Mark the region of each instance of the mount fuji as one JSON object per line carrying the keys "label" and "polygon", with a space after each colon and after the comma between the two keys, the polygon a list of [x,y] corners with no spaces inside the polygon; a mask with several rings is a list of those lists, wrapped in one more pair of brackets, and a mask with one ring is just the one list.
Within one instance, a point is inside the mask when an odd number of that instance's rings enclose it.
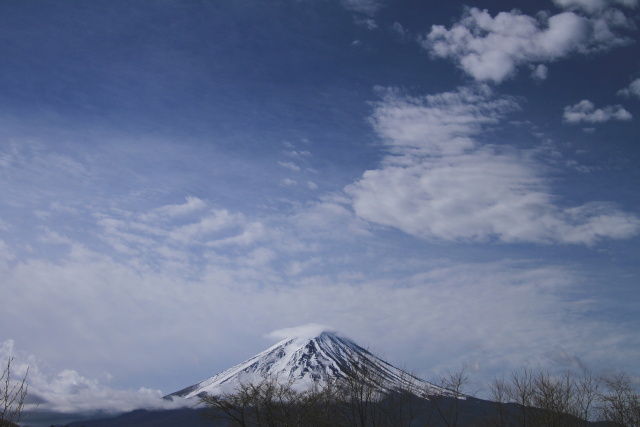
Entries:
{"label": "mount fuji", "polygon": [[423,396],[439,394],[452,396],[452,392],[420,379],[382,360],[354,342],[338,333],[322,327],[297,328],[296,335],[285,339],[251,358],[210,378],[165,396],[168,400],[174,397],[191,398],[206,395],[221,395],[225,393],[234,393],[240,384],[251,384],[256,385],[268,378],[275,379],[284,384],[288,384],[297,391],[304,391],[314,386],[323,386],[332,381],[353,377],[355,373],[354,369],[364,370],[382,391],[401,390],[419,390],[419,394]]}

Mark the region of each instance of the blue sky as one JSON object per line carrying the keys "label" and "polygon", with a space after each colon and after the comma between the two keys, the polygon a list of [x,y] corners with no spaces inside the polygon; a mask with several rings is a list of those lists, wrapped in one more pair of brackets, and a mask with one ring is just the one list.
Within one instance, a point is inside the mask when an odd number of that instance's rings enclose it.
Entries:
{"label": "blue sky", "polygon": [[42,407],[64,410],[94,407],[109,393],[112,402],[142,402],[199,381],[243,360],[272,344],[271,332],[310,323],[329,325],[395,363],[431,380],[444,370],[467,366],[477,384],[523,366],[629,372],[637,379],[640,227],[640,150],[637,144],[640,97],[639,9],[637,0],[474,1],[283,0],[52,2],[0,2],[0,250],[4,297],[0,301],[0,354],[15,356],[19,370],[30,364],[31,392],[50,402]]}

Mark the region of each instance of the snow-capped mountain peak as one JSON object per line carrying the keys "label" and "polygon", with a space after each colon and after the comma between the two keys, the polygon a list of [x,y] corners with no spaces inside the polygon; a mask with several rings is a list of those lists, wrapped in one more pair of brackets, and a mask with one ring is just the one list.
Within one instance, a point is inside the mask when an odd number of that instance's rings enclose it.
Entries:
{"label": "snow-capped mountain peak", "polygon": [[323,385],[328,382],[353,376],[355,368],[366,369],[385,389],[406,389],[410,386],[424,390],[429,390],[429,394],[448,392],[417,378],[395,367],[372,354],[349,339],[327,328],[312,325],[315,327],[296,328],[296,336],[284,339],[273,346],[240,364],[226,370],[203,381],[171,394],[166,397],[176,396],[190,398],[205,394],[218,395],[225,393],[233,393],[240,384],[246,383],[257,384],[268,378],[276,378],[279,382],[291,384],[298,391],[306,390],[314,385]]}

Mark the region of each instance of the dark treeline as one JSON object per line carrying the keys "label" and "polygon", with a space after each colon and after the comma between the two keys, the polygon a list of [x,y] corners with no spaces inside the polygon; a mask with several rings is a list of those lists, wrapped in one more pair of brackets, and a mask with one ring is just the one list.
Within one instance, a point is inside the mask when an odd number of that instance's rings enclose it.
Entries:
{"label": "dark treeline", "polygon": [[344,426],[369,427],[445,427],[468,426],[505,427],[571,427],[600,425],[605,426],[640,427],[640,396],[627,375],[622,374],[606,377],[589,374],[575,375],[568,373],[557,375],[544,371],[527,369],[493,381],[489,386],[490,400],[476,399],[466,393],[467,377],[464,370],[448,374],[441,378],[436,387],[429,386],[409,375],[402,381],[404,385],[398,390],[397,382],[389,383],[372,371],[364,368],[353,370],[352,375],[305,391],[297,391],[294,382],[283,384],[270,377],[257,384],[241,384],[233,392],[217,396],[207,395],[201,397],[204,418],[217,425],[249,427],[336,427]]}

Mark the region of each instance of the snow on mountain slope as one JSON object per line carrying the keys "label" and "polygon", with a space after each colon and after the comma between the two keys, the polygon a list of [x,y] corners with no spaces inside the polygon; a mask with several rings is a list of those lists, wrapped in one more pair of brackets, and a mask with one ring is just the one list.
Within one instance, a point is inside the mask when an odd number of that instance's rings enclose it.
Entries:
{"label": "snow on mountain slope", "polygon": [[299,391],[306,390],[315,384],[321,386],[331,381],[352,376],[356,366],[366,369],[370,377],[384,389],[414,389],[429,390],[428,394],[451,394],[451,392],[419,379],[397,368],[375,356],[349,339],[327,330],[316,330],[306,334],[283,340],[273,346],[242,363],[201,382],[171,394],[167,398],[174,396],[189,398],[205,394],[218,395],[224,393],[233,393],[238,385],[244,383],[257,384],[267,378],[274,378],[283,383],[291,383],[293,388]]}

